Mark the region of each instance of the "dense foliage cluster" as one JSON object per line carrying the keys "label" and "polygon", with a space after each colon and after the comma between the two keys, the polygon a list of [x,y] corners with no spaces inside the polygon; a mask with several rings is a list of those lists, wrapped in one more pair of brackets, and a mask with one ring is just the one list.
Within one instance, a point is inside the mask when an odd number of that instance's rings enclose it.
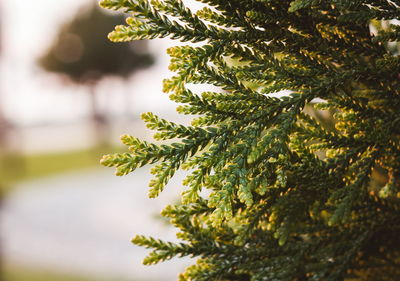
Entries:
{"label": "dense foliage cluster", "polygon": [[[179,276],[182,280],[400,280],[400,58],[393,47],[400,38],[400,1],[396,0],[198,0],[205,5],[195,13],[180,0],[102,0],[101,5],[105,8],[123,11],[130,15],[125,24],[118,26],[109,36],[114,42],[167,37],[200,44],[174,47],[168,50],[171,60],[170,68],[177,74],[163,83],[172,100],[180,104],[178,112],[195,116],[191,126],[184,126],[164,120],[148,112],[142,116],[148,127],[157,131],[155,140],[176,140],[159,146],[125,135],[122,140],[129,148],[130,152],[105,156],[102,161],[104,165],[117,167],[117,175],[124,175],[146,164],[158,163],[152,169],[155,178],[150,182],[150,197],[156,197],[179,168],[188,170],[188,175],[182,184],[186,187],[180,204],[168,206],[163,212],[180,231],[178,236],[183,242],[175,244],[141,236],[132,239],[135,244],[154,249],[143,263],[152,264],[177,256],[196,256],[198,261]],[[190,90],[190,84],[211,84],[219,87],[221,91],[197,93]],[[287,89],[289,94],[279,98],[272,94]]]}

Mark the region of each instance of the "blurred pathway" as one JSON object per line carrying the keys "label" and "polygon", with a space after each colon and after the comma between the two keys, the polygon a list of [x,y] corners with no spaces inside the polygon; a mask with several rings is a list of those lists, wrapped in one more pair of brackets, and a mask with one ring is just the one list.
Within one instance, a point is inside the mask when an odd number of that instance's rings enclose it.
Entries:
{"label": "blurred pathway", "polygon": [[1,240],[5,263],[21,263],[26,265],[104,277],[108,276],[140,281],[144,280],[169,281],[176,280],[177,273],[181,272],[188,260],[173,261],[154,266],[146,267],[140,264],[148,251],[129,243],[134,234],[144,234],[168,240],[175,240],[174,230],[163,221],[155,218],[162,208],[169,202],[173,202],[181,190],[178,189],[183,176],[179,175],[167,186],[166,190],[158,199],[147,199],[147,184],[150,178],[148,169],[141,169],[130,175],[123,177],[115,177],[111,169],[101,169],[64,175],[19,184],[18,188],[5,199],[4,208],[1,214]]}

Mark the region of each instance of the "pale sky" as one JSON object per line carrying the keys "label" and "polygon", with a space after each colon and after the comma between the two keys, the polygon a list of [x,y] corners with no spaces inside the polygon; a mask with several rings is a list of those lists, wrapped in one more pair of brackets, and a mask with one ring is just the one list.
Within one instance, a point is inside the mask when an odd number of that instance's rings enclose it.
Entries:
{"label": "pale sky", "polygon": [[4,28],[4,37],[8,40],[3,43],[5,50],[9,56],[13,55],[13,59],[32,60],[34,55],[39,55],[42,51],[44,46],[50,43],[53,37],[57,32],[57,28],[59,23],[67,20],[73,17],[74,13],[80,6],[89,0],[76,0],[72,1],[66,0],[2,0],[3,4],[3,15],[5,27]]}

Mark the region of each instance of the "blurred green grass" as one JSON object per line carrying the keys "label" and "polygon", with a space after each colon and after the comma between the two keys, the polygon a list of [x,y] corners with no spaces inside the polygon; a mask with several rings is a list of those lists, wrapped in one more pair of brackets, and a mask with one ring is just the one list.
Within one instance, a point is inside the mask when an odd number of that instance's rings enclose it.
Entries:
{"label": "blurred green grass", "polygon": [[[67,274],[47,271],[45,270],[35,269],[23,267],[22,268],[16,267],[6,267],[3,272],[3,277],[2,281],[128,281],[127,279],[110,278],[106,279],[102,278],[93,278],[81,276],[73,274]],[[134,280],[129,280],[130,281]]]}
{"label": "blurred green grass", "polygon": [[122,151],[123,147],[97,147],[89,149],[52,153],[27,155],[11,154],[0,156],[0,187],[3,192],[7,192],[14,184],[19,182],[62,173],[66,172],[86,169],[90,168],[101,167],[99,161],[104,154],[112,153]]}

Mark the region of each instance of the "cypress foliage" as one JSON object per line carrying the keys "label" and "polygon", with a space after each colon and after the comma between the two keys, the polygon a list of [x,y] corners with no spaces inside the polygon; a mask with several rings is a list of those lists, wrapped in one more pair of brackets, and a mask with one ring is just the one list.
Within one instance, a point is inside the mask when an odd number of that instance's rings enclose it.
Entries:
{"label": "cypress foliage", "polygon": [[[109,36],[112,41],[126,41],[167,37],[182,41],[203,43],[198,45],[173,47],[168,50],[171,60],[170,68],[177,75],[164,81],[164,89],[179,106],[178,112],[195,116],[191,126],[184,126],[164,120],[151,113],[141,115],[148,127],[157,131],[154,137],[158,140],[180,139],[172,144],[155,145],[130,136],[123,136],[121,141],[129,147],[129,152],[104,156],[101,164],[117,167],[117,175],[124,175],[143,165],[157,163],[152,169],[153,179],[150,183],[150,197],[156,197],[178,169],[187,169],[189,174],[182,184],[186,187],[180,204],[167,206],[162,213],[179,230],[178,237],[183,242],[175,244],[141,236],[134,237],[133,243],[153,249],[143,263],[153,264],[178,256],[197,257],[197,262],[180,275],[180,280],[400,280],[400,58],[387,47],[400,39],[400,28],[389,20],[400,19],[400,0],[245,0],[199,0],[205,7],[194,13],[181,0],[102,0],[101,5],[105,8],[124,11],[131,16],[124,25],[118,26]],[[188,83],[215,85],[224,91],[196,93],[187,88]],[[278,98],[270,94],[289,89],[291,94]],[[374,35],[371,31],[372,25],[378,30]],[[332,119],[322,117],[333,113]]]}

